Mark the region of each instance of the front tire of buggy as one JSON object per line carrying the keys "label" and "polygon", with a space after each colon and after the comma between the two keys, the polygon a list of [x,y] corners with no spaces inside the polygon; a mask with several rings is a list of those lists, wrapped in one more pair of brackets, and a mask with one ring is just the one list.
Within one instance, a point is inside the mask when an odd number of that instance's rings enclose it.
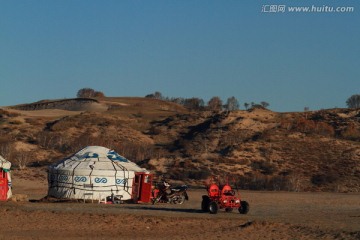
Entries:
{"label": "front tire of buggy", "polygon": [[209,210],[210,214],[217,214],[219,207],[217,203],[218,202],[211,201],[213,202],[210,202],[209,206]]}
{"label": "front tire of buggy", "polygon": [[241,205],[238,210],[240,214],[247,214],[249,211],[249,206],[248,202],[244,201],[241,201]]}

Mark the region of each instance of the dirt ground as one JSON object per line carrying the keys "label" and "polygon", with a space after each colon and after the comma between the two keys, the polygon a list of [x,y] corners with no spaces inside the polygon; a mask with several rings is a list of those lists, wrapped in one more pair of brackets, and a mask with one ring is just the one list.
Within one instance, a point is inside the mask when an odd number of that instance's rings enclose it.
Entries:
{"label": "dirt ground", "polygon": [[[246,215],[241,215],[236,211],[229,213],[221,210],[217,215],[200,212],[201,195],[205,194],[205,190],[199,189],[191,189],[189,193],[190,200],[181,205],[163,204],[154,205],[148,204],[121,204],[117,205],[89,203],[59,203],[17,202],[9,201],[0,203],[0,239],[145,239],[271,239],[360,239],[360,194],[314,193],[266,192],[240,191],[242,198],[250,203],[250,212]],[[30,199],[39,199],[46,195],[47,185],[45,179],[31,180],[13,178],[14,194],[27,194]]]}

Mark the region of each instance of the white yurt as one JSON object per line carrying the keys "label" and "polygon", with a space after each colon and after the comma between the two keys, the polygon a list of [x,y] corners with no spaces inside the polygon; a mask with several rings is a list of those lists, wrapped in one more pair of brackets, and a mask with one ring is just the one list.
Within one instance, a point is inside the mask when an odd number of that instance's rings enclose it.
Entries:
{"label": "white yurt", "polygon": [[48,170],[48,196],[57,198],[68,199],[91,199],[100,201],[107,197],[114,196],[119,196],[123,200],[129,200],[132,196],[132,185],[136,173],[149,173],[146,169],[140,167],[134,163],[123,157],[114,151],[104,147],[98,146],[89,146],[84,148],[72,156],[49,166]]}
{"label": "white yurt", "polygon": [[11,198],[12,197],[12,193],[11,188],[12,186],[10,169],[11,167],[11,163],[5,159],[0,155],[0,200],[7,200]]}

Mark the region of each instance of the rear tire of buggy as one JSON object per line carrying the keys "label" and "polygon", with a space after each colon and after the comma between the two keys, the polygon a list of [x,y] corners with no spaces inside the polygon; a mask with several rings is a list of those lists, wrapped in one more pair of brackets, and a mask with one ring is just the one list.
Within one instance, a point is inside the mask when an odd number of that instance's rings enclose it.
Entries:
{"label": "rear tire of buggy", "polygon": [[211,201],[213,202],[210,202],[209,206],[209,210],[210,214],[217,214],[219,206],[218,206],[217,202]]}

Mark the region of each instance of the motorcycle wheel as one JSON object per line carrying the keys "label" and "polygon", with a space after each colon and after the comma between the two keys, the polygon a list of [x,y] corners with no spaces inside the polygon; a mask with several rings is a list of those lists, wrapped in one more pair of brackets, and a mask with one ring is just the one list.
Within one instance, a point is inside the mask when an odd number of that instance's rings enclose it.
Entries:
{"label": "motorcycle wheel", "polygon": [[159,202],[161,198],[161,196],[159,196],[157,197],[152,199],[152,203],[154,206],[154,204]]}
{"label": "motorcycle wheel", "polygon": [[183,195],[181,195],[179,196],[173,200],[173,203],[176,204],[183,204],[185,200],[185,196]]}

